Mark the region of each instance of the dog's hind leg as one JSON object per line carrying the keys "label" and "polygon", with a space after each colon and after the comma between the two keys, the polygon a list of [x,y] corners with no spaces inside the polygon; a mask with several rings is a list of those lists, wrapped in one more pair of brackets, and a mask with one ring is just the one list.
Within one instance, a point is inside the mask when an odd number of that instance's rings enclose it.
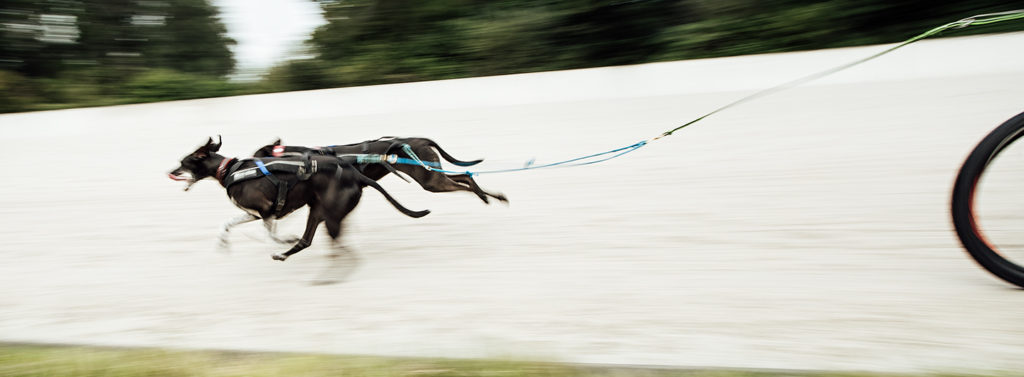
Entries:
{"label": "dog's hind leg", "polygon": [[[328,266],[310,283],[318,285],[334,284],[344,282],[355,270],[359,265],[359,257],[342,242],[341,235],[344,230],[344,219],[352,210],[358,202],[357,199],[345,201],[343,196],[342,201],[328,211],[324,224],[327,228],[327,233],[331,238],[332,251],[328,256]],[[356,195],[361,196],[361,192],[355,191]]]}
{"label": "dog's hind leg", "polygon": [[344,222],[339,222],[336,228],[331,220],[325,220],[325,225],[332,238],[332,250],[326,257],[327,263],[322,271],[309,282],[313,285],[322,285],[342,283],[358,269],[361,261],[357,253],[347,246],[341,241],[340,236],[344,229]]}
{"label": "dog's hind leg", "polygon": [[270,218],[264,218],[263,221],[264,226],[268,234],[269,238],[275,242],[282,244],[292,244],[298,241],[299,237],[295,236],[291,236],[281,237],[277,235],[277,223],[276,219]]}
{"label": "dog's hind leg", "polygon": [[323,221],[323,217],[319,215],[319,211],[315,209],[311,208],[308,217],[305,231],[301,239],[289,250],[283,253],[276,253],[272,255],[272,259],[280,261],[283,261],[292,255],[310,246],[311,242],[319,223]]}
{"label": "dog's hind leg", "polygon": [[438,193],[443,192],[466,191],[471,192],[478,196],[484,203],[490,203],[488,197],[490,196],[507,203],[507,198],[500,194],[494,194],[486,192],[479,187],[472,178],[464,174],[449,175],[438,172],[430,172],[421,169],[421,170],[410,175],[419,183],[421,187],[428,191]]}
{"label": "dog's hind leg", "polygon": [[336,250],[326,256],[326,264],[322,270],[310,281],[310,285],[325,285],[343,283],[357,270],[361,262],[357,253],[347,248],[341,247],[345,250],[340,251]]}
{"label": "dog's hind leg", "polygon": [[229,235],[230,229],[235,226],[257,220],[260,217],[246,213],[247,214],[240,215],[228,221],[224,224],[218,237],[219,240],[218,245],[218,249],[222,251],[229,251],[230,246]]}
{"label": "dog's hind leg", "polygon": [[482,189],[471,176],[463,174],[457,175],[447,175],[447,177],[453,181],[469,186],[475,194],[479,197],[486,203],[488,202],[486,196],[492,197],[504,203],[508,203],[507,197],[500,193],[492,193]]}

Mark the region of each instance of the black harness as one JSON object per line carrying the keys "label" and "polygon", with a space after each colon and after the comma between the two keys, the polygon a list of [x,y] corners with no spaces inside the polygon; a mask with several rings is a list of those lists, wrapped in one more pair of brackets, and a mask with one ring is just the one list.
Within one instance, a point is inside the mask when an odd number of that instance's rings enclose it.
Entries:
{"label": "black harness", "polygon": [[[401,145],[397,138],[392,136],[386,136],[373,140],[369,140],[358,143],[347,144],[343,145],[334,145],[326,147],[310,149],[312,152],[324,155],[329,155],[336,156],[341,163],[354,166],[358,165],[361,172],[369,163],[376,163],[381,165],[391,173],[408,183],[411,181],[401,174],[393,165],[394,161],[387,161],[387,156],[393,149]],[[372,156],[370,153],[370,144],[376,142],[381,142],[384,141],[391,141],[391,144],[387,147],[383,153],[375,154],[383,160],[370,162],[361,161],[357,155],[340,154],[335,148],[339,147],[348,147],[359,146],[363,155]]]}
{"label": "black harness", "polygon": [[[227,169],[223,183],[227,189],[236,183],[264,177],[277,187],[277,194],[274,206],[275,215],[279,213],[283,208],[287,199],[288,191],[299,181],[307,180],[318,171],[317,161],[310,158],[309,154],[304,154],[301,160],[295,160],[275,159],[265,163],[259,158],[237,160]],[[275,175],[271,172],[287,173],[294,175],[297,179],[283,179]],[[242,169],[245,160],[252,160],[256,166]]]}

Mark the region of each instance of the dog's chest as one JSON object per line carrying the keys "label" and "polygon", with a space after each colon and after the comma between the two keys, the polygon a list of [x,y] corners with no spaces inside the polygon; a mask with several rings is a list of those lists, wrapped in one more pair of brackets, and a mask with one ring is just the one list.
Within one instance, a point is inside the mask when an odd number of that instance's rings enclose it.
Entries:
{"label": "dog's chest", "polygon": [[234,197],[230,197],[231,202],[239,208],[249,214],[258,217],[262,217],[260,213],[257,211],[251,208],[246,207],[240,204]]}

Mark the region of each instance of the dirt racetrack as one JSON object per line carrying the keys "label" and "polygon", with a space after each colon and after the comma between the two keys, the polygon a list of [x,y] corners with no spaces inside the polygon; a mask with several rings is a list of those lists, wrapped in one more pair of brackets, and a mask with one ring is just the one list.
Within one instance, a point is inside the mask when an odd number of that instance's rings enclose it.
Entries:
{"label": "dirt racetrack", "polygon": [[[268,256],[285,248],[262,241],[258,223],[238,227],[230,255],[214,251],[219,225],[238,213],[214,181],[199,182],[189,193],[165,175],[209,135],[223,134],[223,154],[243,156],[279,136],[296,145],[342,144],[387,135],[431,137],[460,159],[487,158],[482,168],[515,167],[536,156],[538,164],[624,146],[655,135],[758,88],[876,52],[879,47],[492,78],[21,114],[0,115],[6,173],[1,189],[0,341],[16,341],[463,357],[520,357],[574,362],[768,368],[900,371],[1024,370],[1024,293],[983,272],[962,252],[949,223],[948,199],[956,169],[976,142],[1000,122],[1024,110],[1023,34],[926,41],[821,83],[784,92],[725,112],[622,158],[586,167],[479,176],[481,186],[508,194],[512,205],[485,205],[469,193],[431,194],[391,177],[381,183],[407,207],[434,211],[423,219],[405,218],[369,189],[347,224],[345,242],[355,254],[332,258],[323,231],[311,248],[281,264]],[[281,224],[283,233],[300,233],[304,216],[296,213]]]}

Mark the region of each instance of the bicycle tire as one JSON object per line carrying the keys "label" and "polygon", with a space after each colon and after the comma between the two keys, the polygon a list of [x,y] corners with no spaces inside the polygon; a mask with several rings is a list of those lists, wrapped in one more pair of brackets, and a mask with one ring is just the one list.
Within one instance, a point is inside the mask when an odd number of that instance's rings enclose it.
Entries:
{"label": "bicycle tire", "polygon": [[978,224],[975,212],[975,198],[979,182],[986,169],[1002,150],[1024,135],[1024,111],[1004,122],[982,139],[969,155],[961,167],[954,184],[951,203],[951,215],[957,235],[966,251],[981,267],[1002,280],[1024,288],[1024,266],[1019,265],[1001,255],[997,247],[987,239]]}

